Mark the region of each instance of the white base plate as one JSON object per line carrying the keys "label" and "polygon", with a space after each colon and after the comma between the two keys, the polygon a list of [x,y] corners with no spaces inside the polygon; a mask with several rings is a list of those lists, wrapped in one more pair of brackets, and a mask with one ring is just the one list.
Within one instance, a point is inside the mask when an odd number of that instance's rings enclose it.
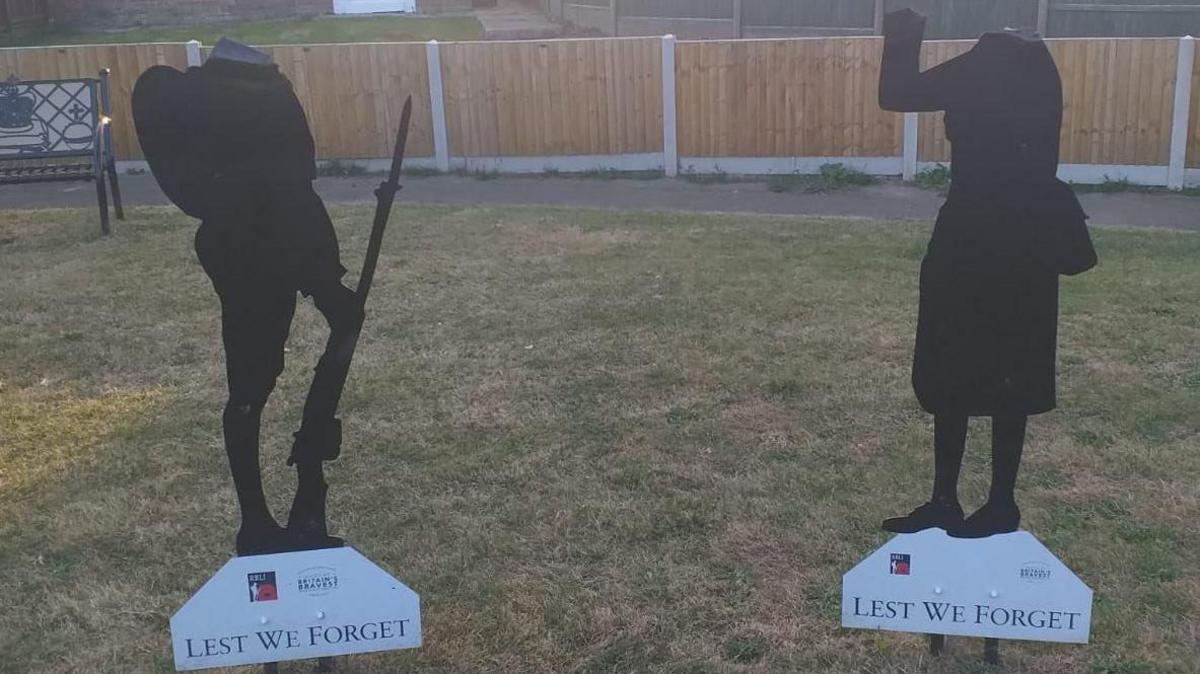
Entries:
{"label": "white base plate", "polygon": [[896,536],[843,576],[842,621],[843,627],[922,633],[1057,642],[1088,643],[1093,592],[1032,535],[1024,531],[978,539],[953,539],[940,529],[931,529],[915,534]]}
{"label": "white base plate", "polygon": [[176,670],[180,671],[413,648],[421,645],[420,596],[351,547],[231,558],[170,620]]}

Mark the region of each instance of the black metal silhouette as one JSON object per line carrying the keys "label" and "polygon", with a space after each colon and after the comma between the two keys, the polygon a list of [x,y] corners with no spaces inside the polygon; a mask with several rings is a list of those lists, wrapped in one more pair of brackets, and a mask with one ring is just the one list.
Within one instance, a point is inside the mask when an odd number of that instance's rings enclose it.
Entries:
{"label": "black metal silhouette", "polygon": [[[1055,378],[1059,275],[1082,273],[1097,263],[1082,211],[1070,187],[1056,178],[1063,105],[1061,80],[1049,51],[1037,35],[1009,31],[985,34],[969,52],[927,71],[918,69],[925,18],[908,9],[884,17],[885,44],[879,95],[883,109],[904,112],[945,110],[946,135],[952,144],[951,187],[938,219],[921,268],[919,315],[912,378],[921,407],[935,416],[935,478],[932,499],[906,516],[885,520],[884,529],[906,533],[939,526],[956,537],[980,537],[1017,530],[1021,518],[1014,493],[1028,416],[1050,411],[1056,404]],[[970,416],[993,417],[992,484],[987,503],[964,521],[956,490]]]}
{"label": "black metal silhouette", "polygon": [[[225,444],[241,512],[241,524],[235,544],[239,555],[339,546],[343,541],[326,533],[324,461],[338,457],[342,433],[335,412],[364,316],[365,291],[357,293],[343,285],[337,238],[324,205],[311,186],[316,176],[315,147],[304,113],[289,81],[264,53],[222,38],[204,65],[182,72],[159,65],[141,74],[133,93],[134,117],[139,139],[155,178],[169,198],[186,213],[202,220],[195,239],[196,252],[220,299],[229,394],[223,417]],[[318,363],[289,463],[297,465],[298,486],[286,529],[279,526],[266,505],[259,462],[260,415],[284,365],[284,348],[296,305],[297,291],[311,297],[331,328],[326,350]],[[378,193],[389,209],[397,187],[402,140],[391,176]],[[384,208],[371,238],[381,237],[388,213]]]}

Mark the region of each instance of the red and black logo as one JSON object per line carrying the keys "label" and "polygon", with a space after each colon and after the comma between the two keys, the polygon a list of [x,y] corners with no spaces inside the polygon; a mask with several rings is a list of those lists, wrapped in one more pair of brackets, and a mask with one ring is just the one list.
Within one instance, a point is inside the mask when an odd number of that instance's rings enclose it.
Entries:
{"label": "red and black logo", "polygon": [[892,553],[890,557],[890,575],[910,575],[910,563],[911,565],[910,555],[904,554]]}
{"label": "red and black logo", "polygon": [[275,572],[260,572],[247,574],[250,603],[256,602],[273,601],[278,600],[278,595]]}

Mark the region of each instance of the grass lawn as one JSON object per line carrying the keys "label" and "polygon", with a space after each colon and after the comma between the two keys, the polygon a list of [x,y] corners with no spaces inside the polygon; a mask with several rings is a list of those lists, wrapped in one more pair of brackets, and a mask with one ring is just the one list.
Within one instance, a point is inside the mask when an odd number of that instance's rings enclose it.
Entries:
{"label": "grass lawn", "polygon": [[[951,639],[949,656],[931,664],[921,636],[841,630],[839,624],[840,575],[886,539],[877,523],[925,498],[931,473],[931,421],[916,405],[908,380],[920,258],[930,229],[927,223],[626,213],[539,208],[402,205],[393,217],[359,355],[344,398],[345,449],[331,469],[331,526],[422,594],[426,645],[417,651],[350,657],[339,672],[761,673],[766,672],[982,672],[979,640]],[[0,212],[0,662],[0,672],[170,672],[168,618],[230,555],[237,511],[219,436],[224,385],[216,299],[191,250],[194,223],[166,209],[139,208],[107,238],[99,237],[93,211]],[[1170,231],[1098,230],[1099,269],[1063,282],[1059,411],[1033,419],[1019,494],[1028,526],[1096,591],[1092,646],[1011,643],[1002,652],[1010,672],[1132,674],[1196,672],[1200,591],[1200,236]],[[266,414],[264,457],[272,508],[283,519],[293,490],[284,461],[312,366],[324,341],[319,316],[306,302],[296,317],[285,374]],[[985,423],[974,427],[964,471],[964,504],[979,504],[989,477]],[[362,260],[371,207],[334,208],[348,267]]]}
{"label": "grass lawn", "polygon": [[196,39],[211,46],[222,36],[257,45],[341,43],[387,41],[427,41],[433,39],[444,41],[479,40],[483,34],[479,20],[471,16],[431,17],[377,16],[372,17],[327,17],[280,21],[249,21],[199,24],[188,26],[146,27],[120,31],[95,31],[53,30],[17,37],[15,42],[9,43],[6,37],[0,38],[5,46],[174,42]]}

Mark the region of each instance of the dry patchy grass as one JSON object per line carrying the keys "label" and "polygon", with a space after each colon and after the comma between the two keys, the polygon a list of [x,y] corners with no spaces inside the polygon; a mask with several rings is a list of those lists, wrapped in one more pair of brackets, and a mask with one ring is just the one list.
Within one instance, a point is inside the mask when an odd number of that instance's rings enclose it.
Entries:
{"label": "dry patchy grass", "polygon": [[[876,523],[924,497],[930,472],[930,420],[917,409],[908,382],[918,264],[929,229],[920,223],[619,213],[531,208],[402,206],[393,217],[364,338],[344,402],[346,452],[331,468],[333,526],[422,594],[427,645],[417,651],[346,658],[339,671],[352,672],[961,672],[977,671],[978,642],[953,639],[950,656],[931,664],[917,636],[839,630],[839,575],[885,539]],[[167,619],[229,554],[236,510],[219,439],[223,378],[216,300],[190,250],[193,223],[166,209],[136,209],[111,238],[97,237],[90,210],[0,214],[0,643],[2,672],[170,672]],[[1197,672],[1200,373],[1200,237],[1179,232],[1098,231],[1102,267],[1063,284],[1060,410],[1034,420],[1020,494],[1029,526],[1098,592],[1090,647],[1013,644],[1004,653],[1013,672]],[[268,409],[264,452],[273,507],[284,516],[292,488],[282,459],[322,337],[316,312],[305,304],[293,329],[287,371]],[[362,257],[370,210],[364,206],[334,210],[350,267]],[[970,506],[987,488],[986,432],[973,434],[963,483]]]}

